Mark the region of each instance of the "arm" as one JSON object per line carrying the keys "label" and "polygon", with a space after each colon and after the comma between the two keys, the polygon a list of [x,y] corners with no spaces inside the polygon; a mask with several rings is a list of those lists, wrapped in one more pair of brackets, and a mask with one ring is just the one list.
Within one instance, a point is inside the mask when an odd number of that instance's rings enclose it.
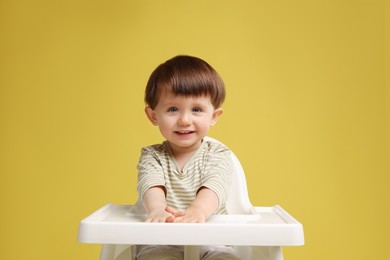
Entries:
{"label": "arm", "polygon": [[204,223],[212,214],[219,213],[226,213],[226,202],[228,195],[232,177],[232,159],[230,150],[222,144],[210,142],[208,144],[209,156],[204,169],[204,174],[203,179],[195,199],[186,210],[185,216],[181,218],[177,217],[174,222],[189,222]]}
{"label": "arm", "polygon": [[155,186],[147,190],[143,198],[143,206],[148,215],[146,222],[172,222],[174,219],[173,215],[170,212],[166,211],[167,206],[164,189],[162,186]]}
{"label": "arm", "polygon": [[217,210],[218,206],[218,198],[215,192],[205,187],[201,187],[195,199],[187,209],[184,216],[175,218],[174,222],[193,223],[204,223],[208,217],[209,217]]}

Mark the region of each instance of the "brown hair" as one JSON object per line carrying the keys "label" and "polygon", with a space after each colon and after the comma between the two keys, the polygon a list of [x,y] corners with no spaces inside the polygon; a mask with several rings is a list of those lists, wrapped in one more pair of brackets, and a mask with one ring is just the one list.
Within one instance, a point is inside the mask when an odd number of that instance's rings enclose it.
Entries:
{"label": "brown hair", "polygon": [[155,108],[159,101],[159,97],[163,90],[169,91],[175,95],[194,96],[210,96],[211,102],[215,108],[219,108],[222,104],[225,98],[225,89],[223,81],[216,71],[206,62],[200,58],[189,56],[179,55],[159,65],[151,74],[148,81],[145,92],[145,103],[153,109]]}

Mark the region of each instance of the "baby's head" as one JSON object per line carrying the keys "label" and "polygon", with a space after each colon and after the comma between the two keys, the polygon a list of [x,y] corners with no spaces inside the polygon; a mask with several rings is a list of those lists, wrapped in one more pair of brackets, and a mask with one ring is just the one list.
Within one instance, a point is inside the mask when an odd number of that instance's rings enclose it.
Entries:
{"label": "baby's head", "polygon": [[148,81],[145,92],[145,102],[152,110],[156,107],[159,101],[159,97],[164,90],[176,95],[191,97],[206,96],[210,97],[211,103],[215,109],[219,108],[222,104],[225,98],[225,89],[224,84],[221,78],[218,74],[208,63],[201,59],[196,57],[180,55],[173,58],[158,66],[152,73]]}

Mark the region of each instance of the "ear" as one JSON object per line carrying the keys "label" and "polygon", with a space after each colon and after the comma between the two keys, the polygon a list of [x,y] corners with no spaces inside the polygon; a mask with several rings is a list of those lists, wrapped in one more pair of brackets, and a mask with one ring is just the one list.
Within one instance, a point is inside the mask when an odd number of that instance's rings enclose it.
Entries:
{"label": "ear", "polygon": [[156,113],[155,112],[151,107],[147,106],[145,109],[145,112],[149,120],[152,124],[156,126],[158,125]]}
{"label": "ear", "polygon": [[213,113],[211,122],[210,123],[211,126],[215,125],[219,118],[223,113],[223,109],[221,108],[217,108],[219,109],[215,109]]}

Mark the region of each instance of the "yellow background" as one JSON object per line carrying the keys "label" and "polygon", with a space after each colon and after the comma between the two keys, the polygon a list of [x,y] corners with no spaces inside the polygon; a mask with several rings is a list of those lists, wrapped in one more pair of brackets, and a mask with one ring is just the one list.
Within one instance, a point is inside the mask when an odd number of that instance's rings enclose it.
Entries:
{"label": "yellow background", "polygon": [[284,247],[285,259],[389,259],[390,168],[389,139],[390,130],[389,1],[374,0],[288,1],[132,1],[128,0],[102,1],[21,1],[1,0],[0,5],[0,112],[1,117],[0,170],[0,259],[98,259],[100,246],[77,243],[77,232],[79,221],[106,203],[131,204],[135,202],[136,166],[141,146],[162,141],[159,131],[149,123],[144,115],[143,92],[148,76],[158,64],[178,54],[199,56],[209,62],[223,76],[227,89],[227,99],[224,105],[225,113],[209,135],[224,142],[238,155],[245,169],[252,203],[257,206],[281,205],[304,225],[306,243],[304,247]]}

